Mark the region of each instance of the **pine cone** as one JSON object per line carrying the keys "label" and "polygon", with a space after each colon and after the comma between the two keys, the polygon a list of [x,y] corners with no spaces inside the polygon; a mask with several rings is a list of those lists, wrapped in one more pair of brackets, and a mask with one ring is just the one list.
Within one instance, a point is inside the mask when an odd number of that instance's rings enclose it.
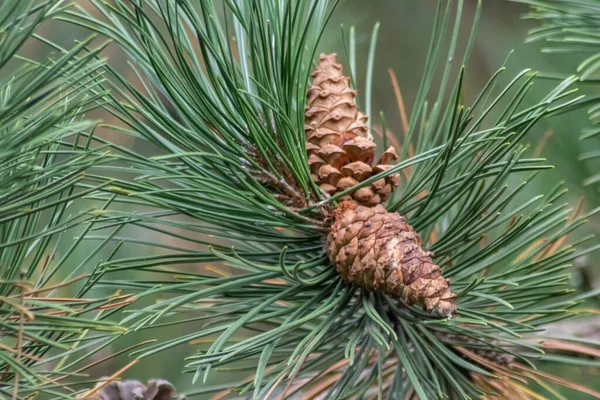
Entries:
{"label": "pine cone", "polygon": [[387,212],[383,206],[368,207],[358,206],[352,202],[343,202],[334,213],[334,220],[328,236],[330,259],[343,279],[372,291],[382,292],[393,298],[404,300],[408,304],[423,304],[426,311],[433,311],[444,317],[451,317],[456,312],[455,294],[450,291],[448,282],[441,274],[440,268],[432,262],[431,253],[424,250],[419,236],[400,214]]}
{"label": "pine cone", "polygon": [[[172,400],[175,395],[175,389],[173,385],[165,380],[158,379],[154,380],[150,380],[147,387],[138,380],[134,380],[114,381],[107,383],[102,379],[96,386],[99,390],[93,389],[79,397],[80,398],[91,400]],[[181,395],[177,400],[184,400],[185,396]]]}
{"label": "pine cone", "polygon": [[[349,78],[343,75],[341,65],[335,62],[336,54],[326,55],[322,54],[317,68],[312,72],[313,84],[308,90],[308,104],[305,116],[306,147],[309,157],[308,161],[312,178],[323,190],[331,195],[349,188],[392,166],[387,163],[397,158],[394,147],[388,148],[377,163],[373,166],[374,155],[376,146],[369,134],[365,124],[367,117],[359,111],[354,100],[357,92],[349,88]],[[393,174],[383,179],[377,180],[370,185],[359,189],[341,200],[353,199],[361,204],[371,206],[379,204],[387,199],[399,182],[399,174]]]}

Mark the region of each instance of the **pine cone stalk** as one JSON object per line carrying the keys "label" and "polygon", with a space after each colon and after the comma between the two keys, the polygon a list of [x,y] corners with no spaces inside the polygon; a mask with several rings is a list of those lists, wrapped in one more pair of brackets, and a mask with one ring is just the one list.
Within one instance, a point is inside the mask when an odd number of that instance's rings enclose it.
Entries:
{"label": "pine cone stalk", "polygon": [[[432,253],[424,250],[419,236],[400,214],[387,212],[381,203],[387,200],[399,183],[399,174],[391,174],[340,198],[340,206],[334,211],[328,238],[330,259],[343,279],[368,290],[384,293],[395,299],[401,299],[410,305],[422,303],[426,311],[433,312],[445,317],[451,317],[456,311],[455,294],[450,291],[448,281],[442,276],[440,268],[432,260]],[[368,117],[358,110],[355,100],[356,92],[349,87],[350,79],[342,74],[342,66],[335,61],[335,54],[321,55],[319,64],[312,73],[313,82],[307,93],[308,103],[305,115],[306,148],[312,178],[323,191],[331,195],[353,187],[374,175],[393,167],[387,163],[397,158],[394,148],[390,147],[383,154],[377,163],[373,164],[376,146],[365,124]]]}

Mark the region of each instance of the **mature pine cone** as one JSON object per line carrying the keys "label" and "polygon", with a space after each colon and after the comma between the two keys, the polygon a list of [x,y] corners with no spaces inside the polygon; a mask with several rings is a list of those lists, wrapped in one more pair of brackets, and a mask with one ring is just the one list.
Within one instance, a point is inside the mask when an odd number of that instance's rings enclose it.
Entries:
{"label": "mature pine cone", "polygon": [[[341,65],[335,62],[335,54],[327,55],[321,54],[319,66],[312,72],[313,82],[308,91],[308,102],[305,119],[306,146],[309,158],[308,162],[313,180],[326,192],[331,195],[349,188],[384,170],[391,168],[388,162],[397,158],[394,147],[388,148],[377,163],[373,165],[374,155],[376,146],[369,134],[365,124],[367,117],[359,111],[354,100],[357,92],[349,88],[349,78],[343,75]],[[363,187],[341,200],[352,199],[363,205],[373,206],[385,201],[399,182],[399,174],[394,174],[378,180],[369,186]]]}
{"label": "mature pine cone", "polygon": [[[95,386],[100,390],[93,389],[83,394],[80,398],[84,398],[90,400],[172,400],[175,395],[175,389],[173,385],[165,380],[158,379],[149,381],[147,386],[136,380],[113,381],[108,383],[101,381]],[[178,400],[186,399],[183,395],[178,397]]]}
{"label": "mature pine cone", "polygon": [[455,294],[450,291],[448,280],[444,279],[438,266],[433,263],[430,252],[424,250],[419,236],[400,214],[387,212],[383,206],[368,207],[358,206],[353,202],[343,202],[334,213],[334,219],[328,238],[330,259],[343,279],[372,291],[382,292],[393,298],[402,299],[408,304],[423,304],[425,311],[435,312],[444,317],[451,317],[456,311]]}

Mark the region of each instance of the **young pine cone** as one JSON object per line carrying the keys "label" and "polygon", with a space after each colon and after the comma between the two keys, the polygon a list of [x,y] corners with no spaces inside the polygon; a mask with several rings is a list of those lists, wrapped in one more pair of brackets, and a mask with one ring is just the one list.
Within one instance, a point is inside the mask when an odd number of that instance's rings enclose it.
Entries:
{"label": "young pine cone", "polygon": [[423,304],[425,310],[449,318],[456,312],[455,294],[450,291],[448,282],[441,274],[440,268],[433,263],[430,252],[424,250],[419,236],[400,214],[387,212],[383,206],[367,207],[359,206],[352,202],[343,202],[334,213],[334,219],[328,238],[330,259],[343,279],[372,291],[382,292],[393,298],[404,300],[408,304]]}
{"label": "young pine cone", "polygon": [[[312,178],[324,191],[331,195],[349,188],[369,178],[373,175],[391,168],[388,162],[397,158],[394,147],[388,148],[377,163],[373,165],[374,155],[376,146],[369,134],[365,124],[367,117],[359,111],[354,100],[356,92],[349,87],[349,78],[343,75],[341,65],[335,62],[335,54],[321,55],[319,65],[312,73],[313,81],[312,85],[308,90],[308,102],[305,118],[306,147],[309,157],[308,161]],[[385,201],[399,182],[399,174],[394,174],[374,182],[369,186],[363,187],[341,200],[353,200],[364,205],[373,206]]]}

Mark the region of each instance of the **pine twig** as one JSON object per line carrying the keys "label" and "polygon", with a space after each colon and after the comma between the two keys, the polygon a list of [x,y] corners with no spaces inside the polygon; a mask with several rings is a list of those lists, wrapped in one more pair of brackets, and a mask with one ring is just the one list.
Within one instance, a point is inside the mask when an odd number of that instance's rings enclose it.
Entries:
{"label": "pine twig", "polygon": [[[23,335],[25,314],[24,310],[25,286],[22,282],[20,285],[19,303],[20,307],[19,316],[19,325],[17,334],[16,353],[16,362],[20,363],[22,356],[22,351]],[[19,391],[19,381],[20,379],[18,370],[15,370],[13,392],[12,396],[12,400],[17,400]],[[20,277],[21,281],[24,277],[24,273],[21,272]]]}

